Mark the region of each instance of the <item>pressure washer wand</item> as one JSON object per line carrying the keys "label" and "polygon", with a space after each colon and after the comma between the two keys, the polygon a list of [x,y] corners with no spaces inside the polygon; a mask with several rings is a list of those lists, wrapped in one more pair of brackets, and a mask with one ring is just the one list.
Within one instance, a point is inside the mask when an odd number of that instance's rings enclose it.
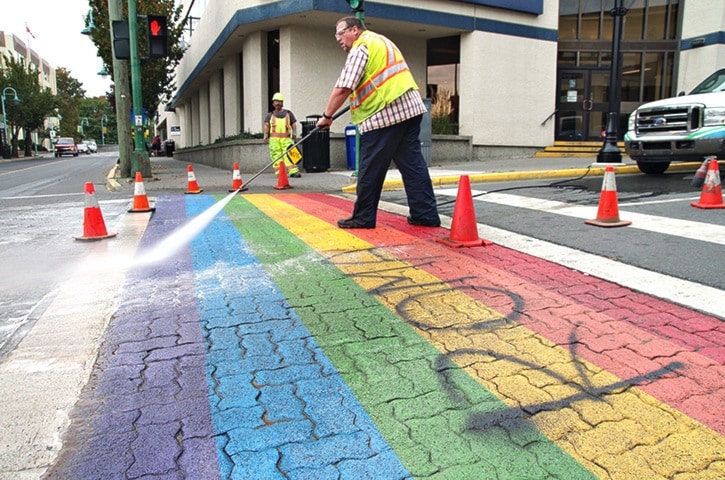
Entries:
{"label": "pressure washer wand", "polygon": [[[246,187],[256,178],[275,163],[286,155],[287,155],[287,151],[286,151],[274,159],[248,180],[244,182],[242,187],[237,190],[238,191]],[[310,131],[310,132],[288,148],[287,150],[295,147],[299,145],[311,136],[316,133],[322,128],[316,127]],[[349,110],[350,106],[348,105],[343,108],[333,115],[332,120],[335,120]]]}

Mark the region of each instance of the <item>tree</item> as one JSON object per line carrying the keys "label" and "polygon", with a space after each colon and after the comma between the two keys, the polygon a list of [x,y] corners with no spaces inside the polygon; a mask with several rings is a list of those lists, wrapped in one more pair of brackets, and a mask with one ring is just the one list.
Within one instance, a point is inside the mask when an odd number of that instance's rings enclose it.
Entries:
{"label": "tree", "polygon": [[12,156],[18,157],[18,139],[21,129],[25,134],[24,156],[32,156],[32,148],[33,144],[31,136],[32,131],[42,132],[45,118],[53,113],[58,106],[58,100],[48,88],[41,89],[39,79],[39,73],[33,65],[27,69],[23,60],[17,60],[9,56],[5,60],[5,67],[0,78],[0,91],[7,87],[12,87],[20,100],[17,104],[13,101],[5,102],[7,118],[6,123],[11,126],[12,136]]}
{"label": "tree", "polygon": [[[84,131],[85,139],[94,139],[100,146],[102,138],[107,143],[117,143],[117,138],[116,119],[111,106],[105,97],[97,97],[93,98],[87,98],[83,99],[80,105],[80,118],[88,118],[88,125],[84,127]],[[101,129],[101,119],[103,116],[103,128],[106,129],[106,133],[102,134]]]}
{"label": "tree", "polygon": [[[175,69],[183,55],[185,48],[180,41],[188,19],[181,17],[183,5],[176,6],[174,0],[137,0],[137,15],[166,15],[168,19],[167,25],[168,29],[169,55],[165,58],[151,60],[146,58],[146,28],[145,21],[138,20],[139,41],[139,50],[141,58],[141,84],[143,103],[150,117],[156,111],[161,101],[170,99],[175,89],[174,76]],[[113,61],[111,45],[108,6],[107,0],[88,0],[92,11],[95,28],[91,29],[91,39],[95,44],[107,70],[113,73]],[[127,18],[127,5],[123,5],[124,18]],[[90,19],[86,18],[86,25]]]}
{"label": "tree", "polygon": [[61,67],[56,70],[56,86],[59,99],[58,112],[62,118],[60,125],[59,132],[61,136],[77,137],[77,127],[81,121],[80,107],[85,95],[85,91],[82,87],[82,83],[71,76],[69,71]]}

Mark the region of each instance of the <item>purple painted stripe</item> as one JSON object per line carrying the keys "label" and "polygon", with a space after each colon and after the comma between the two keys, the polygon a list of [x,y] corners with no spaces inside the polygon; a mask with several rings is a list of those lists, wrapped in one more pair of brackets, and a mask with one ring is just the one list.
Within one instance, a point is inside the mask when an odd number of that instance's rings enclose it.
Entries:
{"label": "purple painted stripe", "polygon": [[[72,424],[63,439],[64,444],[57,462],[48,473],[48,478],[179,478],[219,478],[207,390],[205,366],[205,343],[200,326],[189,251],[185,250],[160,264],[129,271],[118,312],[111,321],[90,380],[71,414]],[[140,250],[150,247],[186,221],[184,197],[177,195],[159,197],[156,210],[142,239]]]}

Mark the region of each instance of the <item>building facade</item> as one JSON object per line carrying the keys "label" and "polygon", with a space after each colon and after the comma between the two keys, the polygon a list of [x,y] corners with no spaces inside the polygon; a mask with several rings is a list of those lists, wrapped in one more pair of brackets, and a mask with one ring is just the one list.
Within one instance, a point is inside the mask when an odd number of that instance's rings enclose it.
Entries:
{"label": "building facade", "polygon": [[[29,41],[25,42],[20,38],[14,34],[0,31],[0,69],[5,68],[6,59],[11,58],[17,61],[22,61],[23,64],[38,72],[38,80],[41,89],[50,89],[53,94],[57,94],[56,71],[52,66],[35,51],[30,48]],[[45,120],[45,128],[47,129],[58,125],[58,119],[53,116]],[[37,145],[39,138],[38,131],[31,132],[33,142]],[[46,149],[50,149],[51,145],[49,139],[44,139],[44,145]],[[20,136],[24,139],[24,133]]]}
{"label": "building facade", "polygon": [[[517,149],[537,149],[565,139],[585,140],[600,139],[607,115],[614,7],[621,3],[626,9],[621,47],[621,124],[639,104],[689,89],[725,63],[725,2],[719,0],[421,0],[412,2],[382,0],[364,2],[367,28],[389,37],[401,47],[423,95],[451,103],[450,119],[460,135],[471,139],[473,160]],[[351,13],[345,0],[208,0],[176,75],[177,90],[157,127],[181,147],[205,145],[244,132],[259,133],[273,93],[279,91],[285,95],[286,105],[301,119],[321,113],[346,57],[333,37],[336,20]],[[346,114],[333,124],[332,132],[341,134],[351,118]]]}

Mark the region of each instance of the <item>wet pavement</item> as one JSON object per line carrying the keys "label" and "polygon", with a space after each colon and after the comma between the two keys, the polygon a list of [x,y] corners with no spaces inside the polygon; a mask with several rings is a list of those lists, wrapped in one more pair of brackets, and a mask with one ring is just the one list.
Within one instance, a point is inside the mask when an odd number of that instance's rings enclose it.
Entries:
{"label": "wet pavement", "polygon": [[[409,226],[404,215],[381,211],[374,230],[340,230],[335,224],[352,210],[352,197],[339,192],[354,181],[348,172],[327,172],[290,180],[295,188],[276,191],[271,173],[258,177],[188,245],[158,263],[137,266],[132,261],[225,197],[231,173],[194,165],[203,194],[185,196],[186,167],[166,160],[146,184],[157,211],[124,216],[117,238],[97,245],[95,268],[82,271],[72,291],[89,293],[103,308],[74,306],[71,293],[53,318],[42,319],[0,368],[0,387],[7,402],[26,401],[18,410],[34,416],[32,373],[75,380],[74,388],[56,390],[64,405],[45,405],[46,425],[30,429],[21,414],[2,425],[11,433],[0,452],[0,478],[97,479],[214,479],[364,479],[441,478],[455,479],[638,478],[716,479],[725,477],[724,405],[725,328],[722,320],[500,245],[452,249],[438,240],[450,235],[449,229]],[[472,175],[499,173],[490,165],[465,165],[461,171]],[[95,285],[111,270],[116,290],[103,292]],[[56,370],[70,357],[73,372],[65,377]],[[71,343],[65,331],[89,333]],[[43,435],[49,423],[58,425],[53,435]],[[584,167],[578,158],[568,168]]]}

